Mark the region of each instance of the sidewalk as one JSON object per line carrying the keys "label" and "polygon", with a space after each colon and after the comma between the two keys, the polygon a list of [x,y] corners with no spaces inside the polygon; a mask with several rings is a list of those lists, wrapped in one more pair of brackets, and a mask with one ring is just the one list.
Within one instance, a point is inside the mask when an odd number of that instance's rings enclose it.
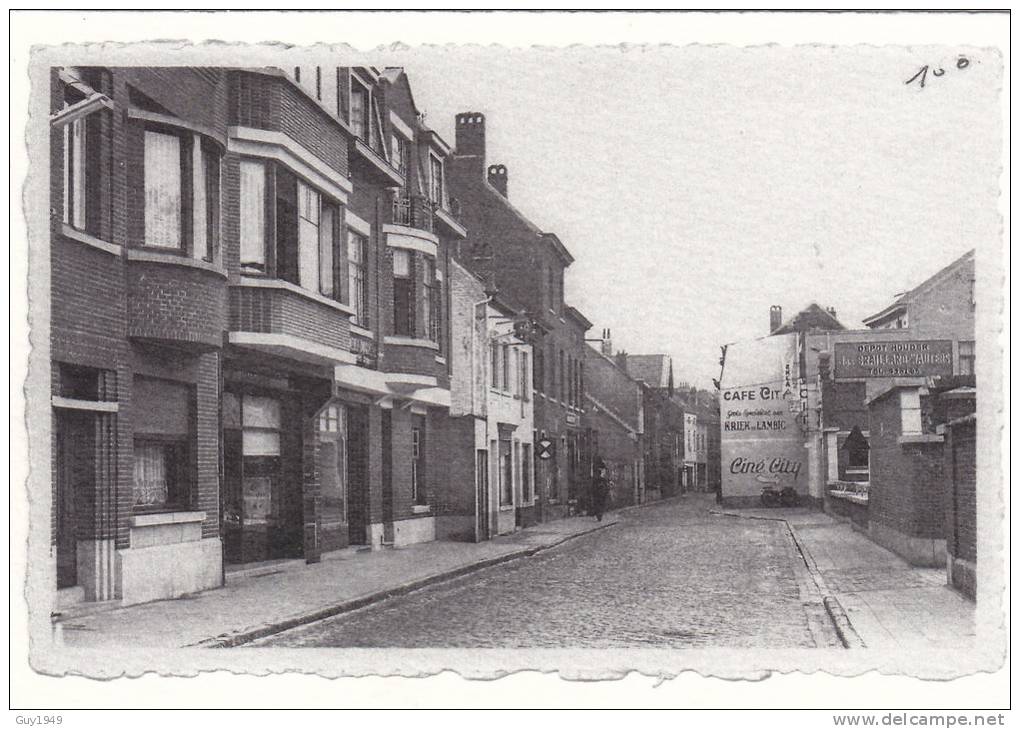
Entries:
{"label": "sidewalk", "polygon": [[107,648],[120,644],[140,648],[169,648],[200,645],[213,647],[236,645],[298,625],[352,610],[435,582],[536,553],[588,533],[615,525],[618,520],[618,511],[597,522],[592,517],[574,517],[537,525],[481,544],[437,541],[401,548],[370,552],[344,551],[317,564],[291,563],[277,571],[257,572],[249,576],[229,577],[224,587],[175,599],[97,611],[86,609],[58,618],[54,630],[70,648]]}
{"label": "sidewalk", "polygon": [[802,508],[779,508],[775,509],[718,510],[732,516],[785,521],[789,526],[819,589],[836,603],[830,612],[838,625],[841,614],[849,621],[848,647],[906,650],[967,647],[975,642],[975,604],[947,586],[945,569],[915,567],[875,543],[851,526],[818,511]]}

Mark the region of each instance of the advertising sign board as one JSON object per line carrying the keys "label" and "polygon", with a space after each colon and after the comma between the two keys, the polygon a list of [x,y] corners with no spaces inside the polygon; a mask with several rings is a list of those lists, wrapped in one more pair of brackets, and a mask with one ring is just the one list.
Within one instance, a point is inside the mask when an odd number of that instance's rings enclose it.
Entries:
{"label": "advertising sign board", "polygon": [[834,374],[836,378],[909,377],[929,377],[953,374],[953,346],[950,340],[930,340],[918,341],[900,340],[894,341],[845,342],[835,344],[835,369]]}

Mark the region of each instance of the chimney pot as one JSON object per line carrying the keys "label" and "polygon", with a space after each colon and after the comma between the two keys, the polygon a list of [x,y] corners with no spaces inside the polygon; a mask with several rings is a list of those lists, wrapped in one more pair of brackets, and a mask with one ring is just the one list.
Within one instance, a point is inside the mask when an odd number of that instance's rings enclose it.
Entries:
{"label": "chimney pot", "polygon": [[504,198],[508,198],[507,184],[508,180],[508,175],[506,166],[501,164],[495,164],[488,167],[487,177],[489,182]]}
{"label": "chimney pot", "polygon": [[603,336],[601,344],[601,353],[607,357],[612,357],[613,353],[611,338],[611,330],[607,328],[603,330]]}
{"label": "chimney pot", "polygon": [[772,305],[770,308],[770,333],[774,332],[782,325],[782,307],[778,305]]}

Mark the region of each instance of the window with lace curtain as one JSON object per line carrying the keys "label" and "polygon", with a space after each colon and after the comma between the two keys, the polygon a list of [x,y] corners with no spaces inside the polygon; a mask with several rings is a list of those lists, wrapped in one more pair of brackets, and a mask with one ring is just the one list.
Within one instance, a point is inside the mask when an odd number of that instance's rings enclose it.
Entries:
{"label": "window with lace curtain", "polygon": [[193,418],[193,388],[186,384],[146,377],[136,376],[133,381],[132,401],[134,434],[132,506],[135,511],[160,511],[190,508],[192,500],[193,469],[191,461],[194,437]]}

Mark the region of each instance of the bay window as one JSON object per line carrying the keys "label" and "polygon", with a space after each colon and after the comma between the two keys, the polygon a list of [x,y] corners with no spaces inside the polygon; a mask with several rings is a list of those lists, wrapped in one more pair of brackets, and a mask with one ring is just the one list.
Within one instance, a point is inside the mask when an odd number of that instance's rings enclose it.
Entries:
{"label": "bay window", "polygon": [[415,322],[414,314],[413,273],[411,254],[408,250],[394,249],[393,254],[393,324],[394,334],[404,336],[414,336]]}
{"label": "bay window", "polygon": [[242,269],[265,272],[266,268],[266,167],[264,163],[252,160],[241,160],[240,165],[240,265]]}
{"label": "bay window", "polygon": [[[273,275],[310,291],[340,301],[340,268],[339,233],[341,218],[339,205],[280,165],[252,160],[242,160],[240,166],[240,264],[243,271]],[[275,219],[275,235],[269,235],[269,211]],[[275,256],[269,251],[275,242]]]}
{"label": "bay window", "polygon": [[144,133],[143,159],[144,163],[144,246],[180,251],[202,260],[213,260],[219,244],[220,198],[220,155],[218,150],[199,135],[147,128]]}
{"label": "bay window", "polygon": [[164,248],[183,248],[183,243],[182,168],[187,162],[182,153],[181,139],[178,135],[146,130],[145,135],[144,157],[145,173],[145,245]]}
{"label": "bay window", "polygon": [[354,310],[354,314],[351,319],[352,323],[362,327],[369,327],[368,312],[367,267],[367,248],[368,242],[367,237],[348,229],[347,255],[349,303]]}
{"label": "bay window", "polygon": [[[83,232],[86,228],[86,125],[89,117],[83,117],[65,125],[63,131],[64,166],[63,187],[63,208],[62,221]],[[64,107],[71,106],[66,101]]]}
{"label": "bay window", "polygon": [[436,266],[435,258],[426,257],[425,261],[423,310],[425,319],[425,331],[430,341],[441,345],[442,317],[442,273]]}

